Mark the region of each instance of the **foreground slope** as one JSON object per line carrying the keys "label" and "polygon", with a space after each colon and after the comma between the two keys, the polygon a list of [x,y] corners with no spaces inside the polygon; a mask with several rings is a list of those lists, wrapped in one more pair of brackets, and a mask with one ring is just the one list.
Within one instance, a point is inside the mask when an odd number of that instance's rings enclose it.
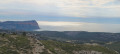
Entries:
{"label": "foreground slope", "polygon": [[1,34],[0,35],[0,54],[117,54],[116,52],[104,47],[97,45],[88,45],[80,44],[82,45],[78,44],[74,44],[61,42],[50,40],[38,40],[34,38],[25,36],[23,35],[14,35],[16,34],[12,35],[3,33]]}
{"label": "foreground slope", "polygon": [[21,35],[13,35],[5,34],[1,34],[0,37],[0,54],[40,54],[38,53],[43,52],[44,47],[40,41],[33,38],[28,37]]}
{"label": "foreground slope", "polygon": [[120,41],[118,42],[112,42],[105,45],[107,47],[111,49],[116,50],[119,54],[120,52]]}

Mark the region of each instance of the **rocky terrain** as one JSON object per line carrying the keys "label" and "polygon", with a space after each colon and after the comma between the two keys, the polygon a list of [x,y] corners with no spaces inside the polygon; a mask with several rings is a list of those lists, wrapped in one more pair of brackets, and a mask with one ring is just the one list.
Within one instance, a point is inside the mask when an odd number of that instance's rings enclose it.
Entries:
{"label": "rocky terrain", "polygon": [[102,52],[92,51],[88,51],[82,50],[84,51],[74,51],[74,54],[102,54]]}
{"label": "rocky terrain", "polygon": [[113,50],[111,50],[105,47],[98,45],[93,45],[79,44],[75,44],[62,42],[50,40],[39,40],[31,36],[27,36],[22,34],[20,35],[12,33],[11,34],[1,33],[0,34],[0,54],[118,54]]}

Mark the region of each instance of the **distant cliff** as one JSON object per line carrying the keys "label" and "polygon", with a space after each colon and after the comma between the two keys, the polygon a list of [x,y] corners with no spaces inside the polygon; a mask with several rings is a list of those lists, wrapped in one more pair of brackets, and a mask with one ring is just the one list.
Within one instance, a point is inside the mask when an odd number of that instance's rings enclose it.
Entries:
{"label": "distant cliff", "polygon": [[30,20],[32,21],[12,21],[0,22],[0,29],[8,30],[12,30],[25,31],[31,31],[35,30],[40,29],[37,22],[34,20]]}

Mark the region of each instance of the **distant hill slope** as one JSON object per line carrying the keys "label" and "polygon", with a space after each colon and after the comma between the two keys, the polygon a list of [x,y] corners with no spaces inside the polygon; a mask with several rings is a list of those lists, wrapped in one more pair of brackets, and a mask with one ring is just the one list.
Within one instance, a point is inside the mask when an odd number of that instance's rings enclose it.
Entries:
{"label": "distant hill slope", "polygon": [[77,44],[65,43],[56,41],[48,40],[39,40],[29,37],[21,35],[13,35],[1,33],[0,36],[0,54],[117,54],[116,52],[107,48],[97,45],[91,45]]}
{"label": "distant hill slope", "polygon": [[99,43],[104,42],[116,41],[120,41],[120,33],[112,33],[98,32],[92,32],[78,31],[67,31],[63,32],[51,31],[39,31],[41,32],[36,32],[39,40],[39,36],[49,37],[53,39],[63,40],[67,41],[65,40],[72,40],[72,42],[81,42],[79,43],[83,42],[83,43],[87,42],[91,42],[95,43],[96,42],[101,42]]}
{"label": "distant hill slope", "polygon": [[8,30],[12,30],[25,31],[31,31],[39,29],[38,23],[34,20],[30,20],[32,21],[10,21],[0,22],[0,29]]}

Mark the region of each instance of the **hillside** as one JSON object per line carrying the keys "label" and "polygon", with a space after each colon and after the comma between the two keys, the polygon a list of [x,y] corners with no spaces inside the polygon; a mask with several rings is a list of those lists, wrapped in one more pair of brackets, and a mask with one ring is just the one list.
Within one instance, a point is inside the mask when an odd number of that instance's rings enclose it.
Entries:
{"label": "hillside", "polygon": [[115,54],[117,53],[107,48],[97,45],[92,45],[78,44],[74,44],[61,42],[50,40],[38,40],[34,38],[30,37],[29,37],[22,35],[9,34],[1,33],[0,36],[0,54],[86,54],[84,53],[89,54],[94,54],[92,53],[97,54]]}
{"label": "hillside", "polygon": [[111,43],[104,45],[107,47],[111,49],[116,50],[119,54],[120,52],[120,42],[114,42],[112,43],[111,41]]}
{"label": "hillside", "polygon": [[37,36],[39,40],[39,36],[48,37],[52,39],[63,41],[70,41],[74,43],[88,43],[86,42],[97,43],[102,44],[113,41],[113,42],[116,41],[120,41],[120,33],[114,33],[100,32],[93,32],[79,31],[67,31],[63,32],[53,31],[41,31],[39,32],[34,32],[38,35]]}
{"label": "hillside", "polygon": [[31,31],[39,29],[38,23],[34,20],[30,20],[32,21],[10,21],[0,22],[0,29],[8,30],[12,30],[25,31]]}

